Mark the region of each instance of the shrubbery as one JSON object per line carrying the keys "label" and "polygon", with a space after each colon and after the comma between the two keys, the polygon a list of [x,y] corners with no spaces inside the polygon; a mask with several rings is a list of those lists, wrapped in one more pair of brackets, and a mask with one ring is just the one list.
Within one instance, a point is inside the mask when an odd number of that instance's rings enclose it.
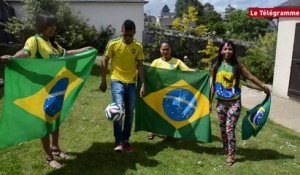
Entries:
{"label": "shrubbery", "polygon": [[242,60],[243,63],[247,66],[251,73],[258,77],[258,78],[266,83],[272,83],[273,79],[274,65],[275,61],[276,45],[276,33],[268,33],[264,36],[258,38],[256,42],[252,43],[252,47],[248,49],[247,54]]}
{"label": "shrubbery", "polygon": [[57,40],[63,47],[67,49],[74,48],[78,48],[89,45],[99,49],[99,53],[103,52],[106,45],[111,36],[115,33],[115,29],[110,26],[104,27],[103,26],[99,29],[87,25],[87,20],[82,19],[79,12],[75,14],[71,8],[64,1],[52,0],[23,0],[24,8],[26,13],[26,17],[22,19],[14,18],[10,19],[5,25],[5,30],[8,32],[13,34],[20,43],[24,43],[28,37],[35,34],[35,19],[38,13],[43,11],[47,11],[51,13],[56,14],[58,20],[57,29]]}

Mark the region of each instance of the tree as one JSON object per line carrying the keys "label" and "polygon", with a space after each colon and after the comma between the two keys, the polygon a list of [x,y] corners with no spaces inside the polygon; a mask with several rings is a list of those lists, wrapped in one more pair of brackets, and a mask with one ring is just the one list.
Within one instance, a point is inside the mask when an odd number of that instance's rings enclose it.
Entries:
{"label": "tree", "polygon": [[204,54],[204,58],[201,59],[199,63],[198,68],[202,68],[202,66],[203,66],[205,70],[210,70],[212,69],[212,65],[213,59],[215,59],[216,58],[218,54],[218,49],[219,51],[218,47],[215,46],[212,39],[210,38],[209,37],[208,42],[206,48],[203,50],[199,52]]}
{"label": "tree", "polygon": [[269,25],[269,23],[267,19],[259,18],[250,18],[249,19],[247,10],[235,10],[230,13],[228,24],[227,22],[226,27],[229,32],[229,37],[235,38],[237,39],[252,40],[259,37],[260,35],[264,36],[263,35],[270,30]]}
{"label": "tree", "polygon": [[205,25],[200,25],[196,27],[197,28],[192,29],[192,33],[196,35],[201,37],[205,35],[206,33],[207,35],[208,29]]}
{"label": "tree", "polygon": [[205,13],[206,12],[210,11],[214,11],[214,6],[213,5],[209,3],[205,3],[204,8]]}
{"label": "tree", "polygon": [[192,23],[196,22],[198,20],[198,16],[197,18],[198,13],[195,7],[191,6],[188,9],[188,13],[184,13],[183,16],[182,23],[184,32],[189,32],[190,28]]}
{"label": "tree", "polygon": [[190,6],[188,10],[188,13],[184,13],[181,21],[180,18],[175,18],[172,24],[173,25],[173,29],[180,30],[188,33],[192,33],[193,34],[201,37],[205,35],[207,33],[208,29],[205,25],[201,25],[194,27],[191,29],[192,24],[196,24],[196,23],[198,19],[198,13],[195,7],[191,6]]}
{"label": "tree", "polygon": [[181,23],[180,18],[175,18],[172,23],[173,29],[178,30],[182,30],[182,26]]}
{"label": "tree", "polygon": [[188,11],[188,7],[192,6],[196,8],[197,11],[199,16],[202,16],[204,14],[203,9],[203,5],[197,0],[177,0],[175,5],[175,9],[176,17],[182,17],[184,13],[187,13]]}
{"label": "tree", "polygon": [[166,5],[162,8],[161,12],[161,16],[165,16],[163,15],[166,14],[170,12],[170,10],[168,6]]}
{"label": "tree", "polygon": [[266,83],[272,83],[273,79],[274,66],[275,62],[276,44],[276,36],[277,36],[275,32],[270,32],[272,33],[268,33],[264,36],[261,36],[254,42],[252,47],[248,49],[247,54],[247,56],[242,59],[243,63],[248,67],[248,69],[260,79]]}

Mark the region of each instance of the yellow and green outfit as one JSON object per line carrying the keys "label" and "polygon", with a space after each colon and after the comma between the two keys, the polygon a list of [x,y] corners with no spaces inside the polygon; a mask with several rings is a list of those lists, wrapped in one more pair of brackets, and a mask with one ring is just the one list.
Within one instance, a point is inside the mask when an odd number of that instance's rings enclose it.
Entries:
{"label": "yellow and green outfit", "polygon": [[23,50],[28,53],[29,57],[32,58],[40,58],[38,59],[47,58],[56,58],[64,55],[66,51],[60,45],[56,43],[57,47],[58,48],[53,47],[49,41],[44,40],[41,36],[37,35],[36,35],[27,39],[27,40],[24,46]]}
{"label": "yellow and green outfit", "polygon": [[115,145],[122,145],[126,148],[127,145],[129,145],[129,141],[133,119],[133,116],[135,104],[136,87],[135,85],[137,78],[136,72],[137,68],[137,63],[144,60],[143,48],[142,44],[135,40],[131,44],[127,44],[123,42],[123,37],[119,37],[110,41],[106,47],[104,56],[111,59],[111,89],[113,102],[120,104],[125,107],[124,128],[123,125],[123,119],[114,122],[114,127]]}
{"label": "yellow and green outfit", "polygon": [[162,58],[158,58],[154,60],[151,64],[152,67],[154,67],[166,69],[176,70],[176,69],[180,70],[185,71],[189,70],[189,67],[184,64],[184,62],[183,62],[179,59],[172,57],[172,58],[167,61],[166,61]]}
{"label": "yellow and green outfit", "polygon": [[130,44],[127,44],[123,42],[123,38],[119,37],[110,41],[107,46],[104,55],[109,58],[111,58],[111,79],[120,81],[124,83],[135,83],[136,81],[136,69],[137,61],[143,61],[144,59],[143,48],[142,44],[135,40]]}
{"label": "yellow and green outfit", "polygon": [[235,129],[238,119],[240,115],[241,107],[241,85],[236,83],[237,80],[235,74],[234,76],[234,71],[233,66],[229,64],[225,66],[223,61],[217,70],[214,85],[217,102],[216,106],[219,122],[221,132],[221,136],[223,144],[224,151],[230,156],[235,156],[236,146]]}

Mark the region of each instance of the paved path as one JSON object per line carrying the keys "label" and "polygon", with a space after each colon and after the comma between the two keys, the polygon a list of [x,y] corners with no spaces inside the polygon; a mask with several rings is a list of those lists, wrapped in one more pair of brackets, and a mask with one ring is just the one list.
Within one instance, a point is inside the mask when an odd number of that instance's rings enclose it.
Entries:
{"label": "paved path", "polygon": [[[272,95],[271,108],[269,118],[273,121],[277,123],[293,130],[299,133],[300,133],[300,102],[294,101],[289,99],[285,99],[274,95]],[[242,105],[247,108],[251,108],[253,107],[264,100],[265,96],[264,92],[253,89],[243,86],[242,91]]]}

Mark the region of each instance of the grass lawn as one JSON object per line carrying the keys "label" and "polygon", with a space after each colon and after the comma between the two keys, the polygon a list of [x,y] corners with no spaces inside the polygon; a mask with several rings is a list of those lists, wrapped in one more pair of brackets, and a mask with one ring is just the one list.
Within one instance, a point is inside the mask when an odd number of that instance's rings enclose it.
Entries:
{"label": "grass lawn", "polygon": [[[84,87],[80,93],[67,120],[62,124],[60,132],[61,133],[60,142],[62,148],[72,154],[72,160],[61,161],[65,165],[63,169],[57,170],[51,169],[46,163],[42,149],[41,143],[38,139],[28,142],[19,144],[4,150],[0,150],[0,174],[15,175],[19,174],[30,175],[39,175],[43,174],[58,175],[67,174],[94,175],[114,175],[127,174],[150,175],[180,175],[184,174],[188,175],[201,174],[252,174],[300,174],[300,135],[268,120],[265,126],[256,138],[252,138],[247,141],[241,141],[241,124],[242,118],[239,120],[236,132],[237,138],[237,148],[236,163],[231,167],[225,167],[224,163],[226,156],[220,154],[222,147],[218,125],[215,112],[211,117],[212,122],[213,142],[204,144],[183,140],[175,140],[168,142],[163,142],[161,138],[157,137],[152,141],[147,140],[147,132],[132,132],[131,142],[135,150],[133,153],[116,153],[112,151],[114,143],[112,123],[106,120],[103,112],[107,104],[111,102],[110,87],[106,93],[100,93],[98,87],[100,80],[100,69],[96,64]],[[242,116],[244,116],[245,110],[243,110]]]}

